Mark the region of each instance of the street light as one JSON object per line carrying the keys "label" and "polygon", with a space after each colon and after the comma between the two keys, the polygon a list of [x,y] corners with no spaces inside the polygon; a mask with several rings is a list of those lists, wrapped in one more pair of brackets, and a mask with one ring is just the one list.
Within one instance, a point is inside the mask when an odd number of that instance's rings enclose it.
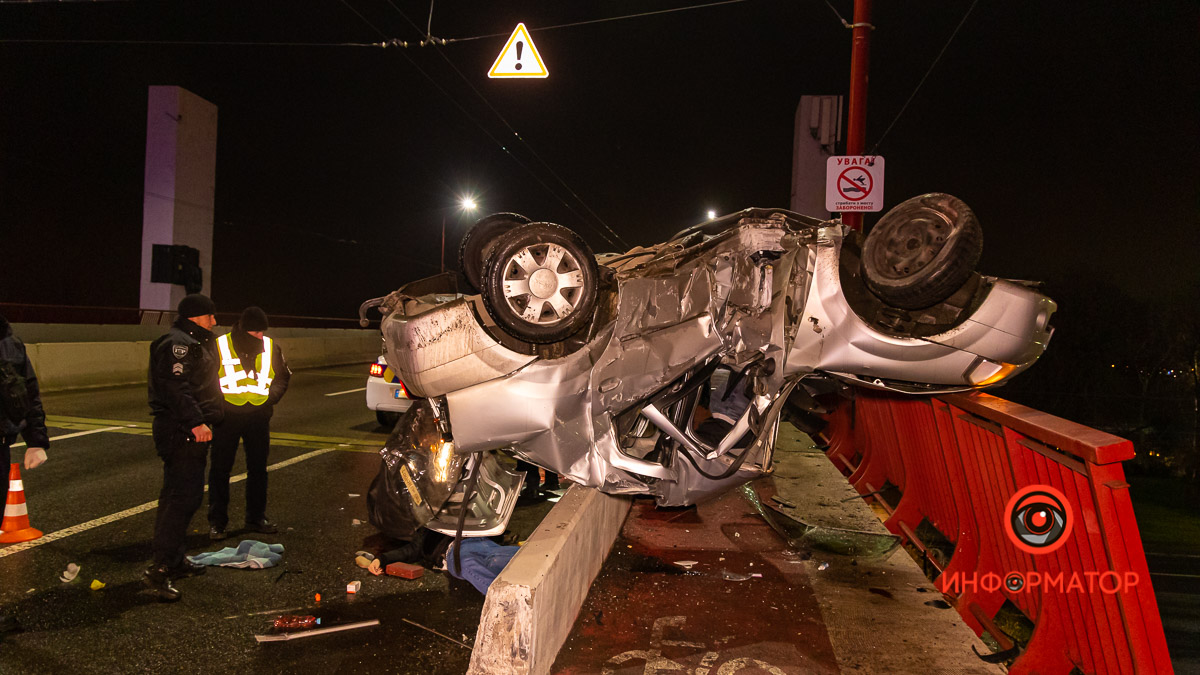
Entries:
{"label": "street light", "polygon": [[711,209],[707,211],[707,216],[708,220],[712,220],[716,218],[717,214],[715,210]]}
{"label": "street light", "polygon": [[[465,196],[460,199],[459,207],[462,213],[473,213],[478,205],[472,196]],[[445,215],[443,215],[442,222],[441,262],[441,272],[445,273],[445,262],[444,258],[445,248],[445,230],[446,222]]]}

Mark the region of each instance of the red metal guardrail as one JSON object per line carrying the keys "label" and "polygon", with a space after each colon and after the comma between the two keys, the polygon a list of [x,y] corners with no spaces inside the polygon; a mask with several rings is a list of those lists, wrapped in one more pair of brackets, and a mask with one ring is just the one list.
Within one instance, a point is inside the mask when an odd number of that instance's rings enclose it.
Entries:
{"label": "red metal guardrail", "polygon": [[[859,392],[853,400],[843,400],[826,419],[827,455],[860,493],[888,512],[886,526],[923,555],[935,571],[935,584],[978,635],[986,631],[1015,658],[1009,673],[1161,673],[1173,672],[1121,461],[1134,457],[1132,442],[983,393],[924,397],[903,397],[874,392]],[[1022,504],[1011,503],[1018,492],[1031,486],[1048,486],[1065,498],[1065,517],[1072,523],[1056,550],[1022,547],[1009,521]],[[996,626],[995,617],[1007,600],[1034,625],[1024,645]],[[930,524],[945,540],[934,541]]]}

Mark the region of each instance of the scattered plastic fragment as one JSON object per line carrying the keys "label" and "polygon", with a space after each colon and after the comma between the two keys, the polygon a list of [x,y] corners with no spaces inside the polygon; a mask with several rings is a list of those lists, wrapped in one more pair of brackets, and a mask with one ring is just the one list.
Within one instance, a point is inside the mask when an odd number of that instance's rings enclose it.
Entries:
{"label": "scattered plastic fragment", "polygon": [[106,585],[106,583],[102,582],[97,579],[93,579],[90,585],[90,590],[98,590],[104,588]]}
{"label": "scattered plastic fragment", "polygon": [[317,617],[309,615],[304,616],[300,615],[281,615],[275,619],[273,626],[277,629],[287,630],[306,629],[310,628],[321,623],[321,619]]}
{"label": "scattered plastic fragment", "polygon": [[690,560],[683,560],[681,561],[675,561],[674,564],[681,567],[685,569],[690,569],[699,562],[698,561]]}
{"label": "scattered plastic fragment", "polygon": [[360,526],[362,523],[362,521],[358,519],[352,519],[351,523],[353,527],[354,526]]}
{"label": "scattered plastic fragment", "polygon": [[69,563],[66,570],[60,576],[60,580],[65,583],[68,583],[74,580],[78,575],[81,570],[80,566],[74,563]]}
{"label": "scattered plastic fragment", "polygon": [[818,566],[818,570],[823,571],[829,567],[829,563],[827,562],[823,562]]}
{"label": "scattered plastic fragment", "polygon": [[354,623],[313,629],[304,631],[270,635],[255,635],[256,642],[284,641],[337,632],[379,625],[378,619]]}
{"label": "scattered plastic fragment", "polygon": [[735,532],[734,535],[735,538],[740,538],[740,532]]}
{"label": "scattered plastic fragment", "polygon": [[360,494],[356,493],[349,493],[348,496],[350,498],[356,498],[361,496]]}
{"label": "scattered plastic fragment", "polygon": [[750,576],[754,578],[761,578],[764,576],[760,573],[752,573],[748,576]]}
{"label": "scattered plastic fragment", "polygon": [[740,582],[748,580],[750,577],[746,575],[738,573],[730,572],[726,570],[722,570],[722,578],[728,581]]}
{"label": "scattered plastic fragment", "polygon": [[361,581],[356,580],[347,584],[346,591],[349,594],[356,594],[361,588]]}

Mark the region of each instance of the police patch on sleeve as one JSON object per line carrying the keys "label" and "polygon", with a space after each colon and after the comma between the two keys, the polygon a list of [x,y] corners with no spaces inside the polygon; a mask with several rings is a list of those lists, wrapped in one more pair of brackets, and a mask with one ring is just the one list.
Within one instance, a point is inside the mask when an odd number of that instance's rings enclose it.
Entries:
{"label": "police patch on sleeve", "polygon": [[174,345],[172,348],[172,352],[174,356],[178,359],[184,358],[187,354],[189,349],[187,345]]}
{"label": "police patch on sleeve", "polygon": [[184,371],[183,363],[175,362],[172,367],[172,373],[175,375],[182,375]]}

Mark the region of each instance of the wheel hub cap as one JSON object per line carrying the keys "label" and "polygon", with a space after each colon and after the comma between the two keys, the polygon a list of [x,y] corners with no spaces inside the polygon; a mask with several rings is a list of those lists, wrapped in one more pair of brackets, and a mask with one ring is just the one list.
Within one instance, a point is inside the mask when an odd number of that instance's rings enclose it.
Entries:
{"label": "wheel hub cap", "polygon": [[535,296],[542,299],[550,298],[558,289],[558,282],[557,275],[551,269],[541,268],[530,275],[529,282],[530,291]]}

